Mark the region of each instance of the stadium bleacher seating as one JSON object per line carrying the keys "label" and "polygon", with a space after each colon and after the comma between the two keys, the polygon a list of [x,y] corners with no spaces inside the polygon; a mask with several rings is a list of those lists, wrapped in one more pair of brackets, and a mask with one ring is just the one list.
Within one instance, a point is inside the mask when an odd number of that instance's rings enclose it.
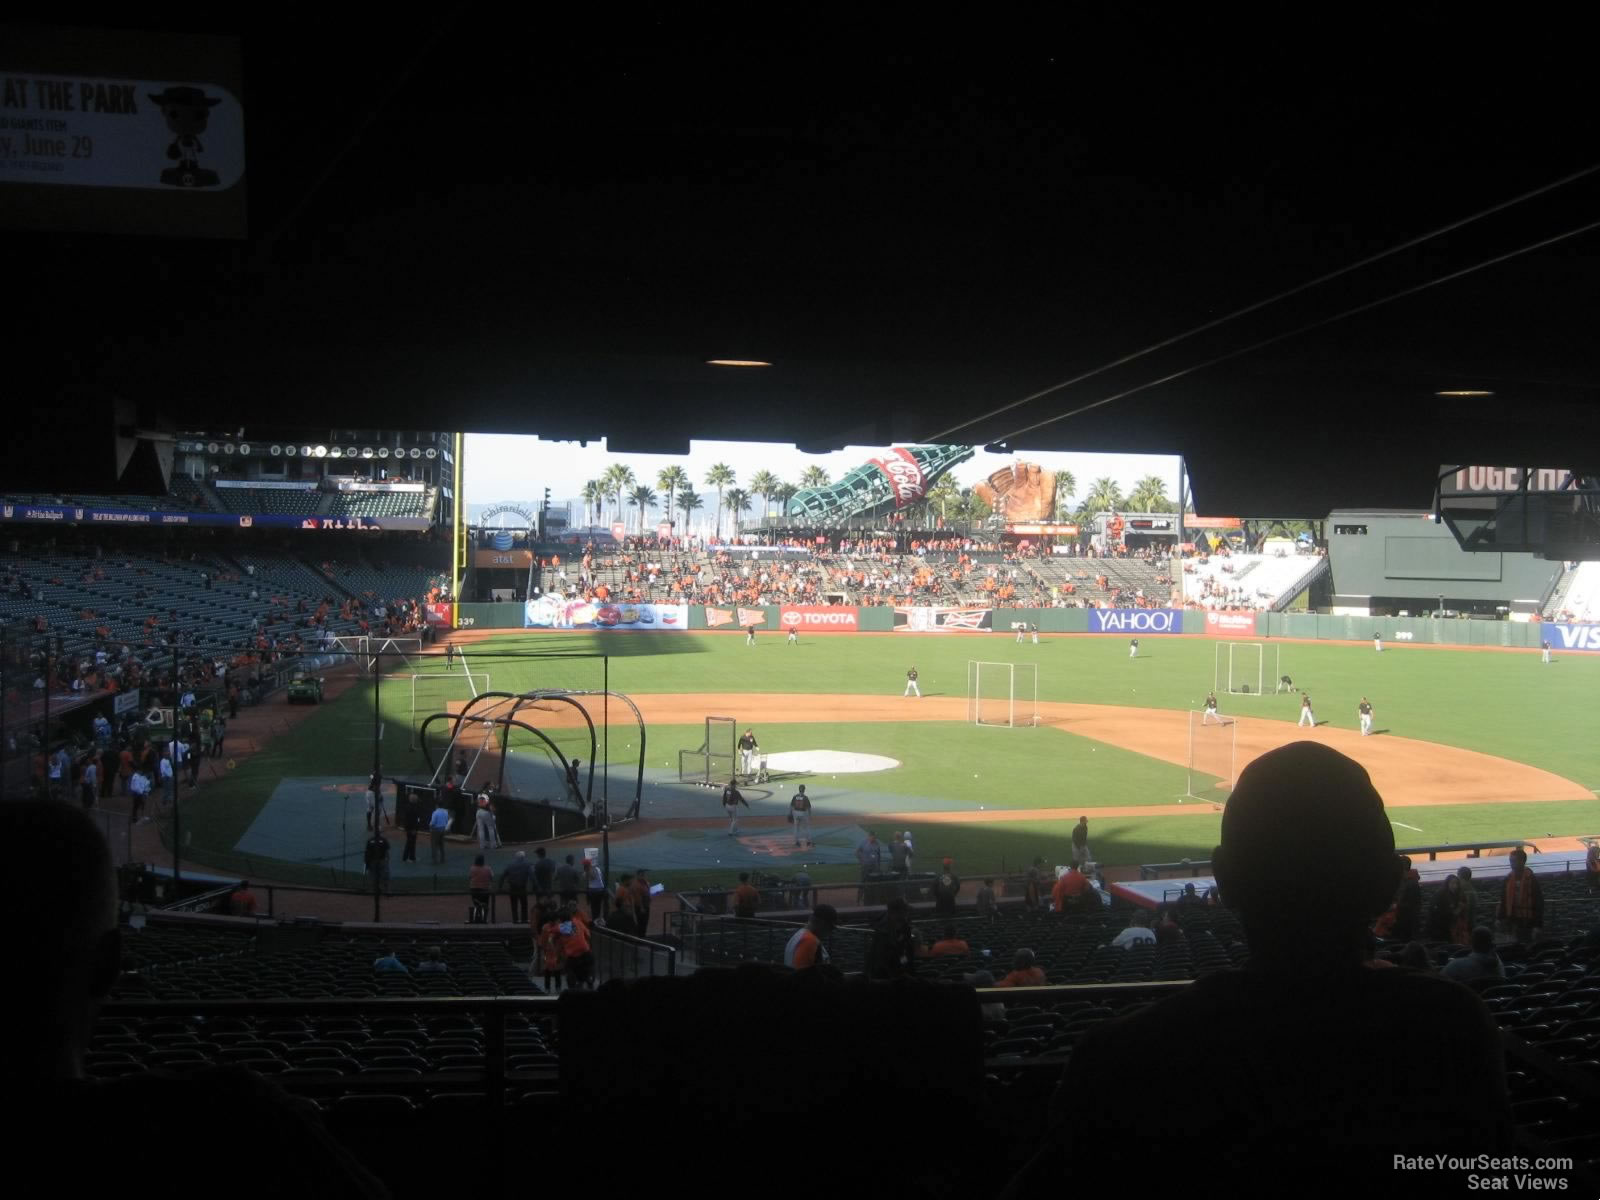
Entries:
{"label": "stadium bleacher seating", "polygon": [[1544,610],[1545,619],[1550,620],[1583,623],[1600,621],[1600,562],[1581,562],[1564,573]]}

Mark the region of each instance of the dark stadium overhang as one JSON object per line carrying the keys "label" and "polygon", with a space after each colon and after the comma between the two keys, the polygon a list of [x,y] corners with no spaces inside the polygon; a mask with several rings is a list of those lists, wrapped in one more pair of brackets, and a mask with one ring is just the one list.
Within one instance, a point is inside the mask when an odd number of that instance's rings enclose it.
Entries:
{"label": "dark stadium overhang", "polygon": [[[606,439],[617,452],[681,452],[692,437],[787,441],[815,450],[919,441],[1183,454],[1203,512],[1318,517],[1343,504],[1428,508],[1439,462],[1532,463],[1600,471],[1599,233],[1551,242],[1595,219],[1600,177],[1593,175],[1003,414],[993,410],[1590,166],[1559,113],[1584,110],[1587,62],[1515,85],[1500,55],[1495,89],[1433,76],[1435,29],[1400,21],[1381,43],[1325,51],[1337,70],[1319,75],[1312,50],[1279,67],[1205,23],[1190,34],[1223,41],[1201,56],[1173,17],[1085,16],[1015,34],[1000,56],[966,44],[919,48],[874,32],[817,42],[674,17],[650,22],[504,14],[492,37],[465,19],[423,29],[323,14],[316,38],[243,17],[252,237],[245,243],[49,235],[12,239],[8,273],[28,288],[12,294],[8,395],[28,420],[6,449],[7,488],[142,487],[150,472],[118,480],[115,429],[175,430],[229,421],[540,433],[544,438]],[[771,361],[757,372],[706,366],[723,355]],[[450,147],[439,169],[418,170],[422,146]]]}

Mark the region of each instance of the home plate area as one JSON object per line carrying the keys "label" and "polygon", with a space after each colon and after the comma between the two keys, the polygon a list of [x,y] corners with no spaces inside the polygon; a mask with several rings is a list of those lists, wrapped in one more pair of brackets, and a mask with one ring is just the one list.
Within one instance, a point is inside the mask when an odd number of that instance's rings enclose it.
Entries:
{"label": "home plate area", "polygon": [[887,756],[829,750],[802,750],[776,753],[765,755],[768,773],[801,774],[824,774],[868,773],[892,769],[902,765],[899,761]]}

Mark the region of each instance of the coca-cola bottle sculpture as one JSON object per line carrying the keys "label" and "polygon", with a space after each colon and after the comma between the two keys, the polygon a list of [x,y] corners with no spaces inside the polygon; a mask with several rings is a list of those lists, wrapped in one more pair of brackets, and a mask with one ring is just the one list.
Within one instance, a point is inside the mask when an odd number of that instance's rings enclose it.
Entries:
{"label": "coca-cola bottle sculpture", "polygon": [[788,501],[788,516],[822,524],[844,518],[887,515],[925,500],[931,487],[946,472],[975,454],[973,447],[932,444],[928,446],[893,447],[844,475],[839,481],[822,487],[801,489]]}

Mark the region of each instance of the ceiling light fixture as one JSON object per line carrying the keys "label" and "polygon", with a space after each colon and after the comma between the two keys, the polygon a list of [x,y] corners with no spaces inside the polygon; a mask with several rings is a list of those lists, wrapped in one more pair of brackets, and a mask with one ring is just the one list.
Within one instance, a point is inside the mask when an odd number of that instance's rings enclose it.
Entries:
{"label": "ceiling light fixture", "polygon": [[759,360],[733,359],[713,359],[707,360],[707,365],[742,368],[760,368],[772,366],[771,362]]}
{"label": "ceiling light fixture", "polygon": [[1436,391],[1435,396],[1448,398],[1491,397],[1496,394],[1490,390],[1466,389],[1460,390],[1444,390]]}

